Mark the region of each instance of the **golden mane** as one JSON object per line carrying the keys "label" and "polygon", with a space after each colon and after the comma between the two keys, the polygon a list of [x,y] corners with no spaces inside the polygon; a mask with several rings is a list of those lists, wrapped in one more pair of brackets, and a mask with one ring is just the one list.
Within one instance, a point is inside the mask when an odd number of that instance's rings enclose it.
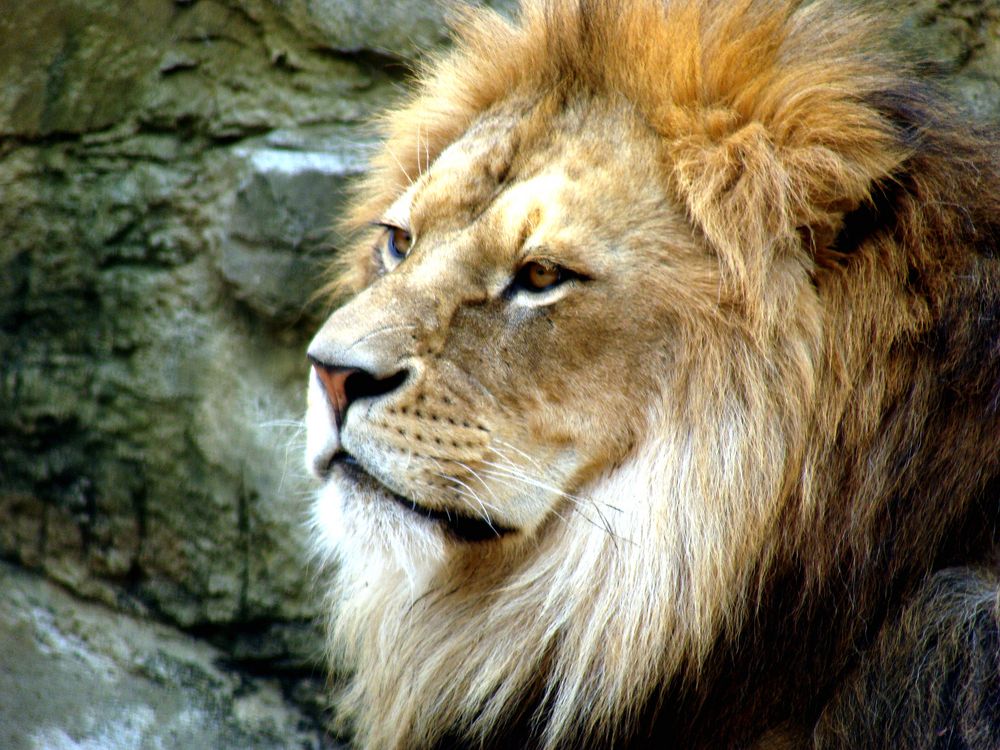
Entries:
{"label": "golden mane", "polygon": [[[797,241],[796,233],[806,227],[817,227],[817,241],[829,240],[845,210],[868,201],[874,188],[891,181],[905,158],[920,153],[919,141],[950,140],[954,112],[933,110],[947,105],[914,81],[914,69],[886,46],[885,19],[824,1],[802,8],[793,0],[687,0],[680,2],[593,0],[546,2],[528,0],[513,25],[492,11],[467,9],[455,20],[456,48],[424,64],[411,100],[382,117],[385,146],[374,160],[346,225],[356,230],[381,213],[407,184],[481,115],[497,103],[521,95],[531,96],[554,90],[623,98],[636,107],[671,147],[663,168],[697,221],[719,249],[734,278],[751,283],[766,263],[768,246]],[[927,185],[927,189],[947,189],[979,149],[962,139],[944,144],[956,164],[942,186]],[[766,252],[750,254],[743,241],[749,231]],[[754,174],[740,181],[747,191],[730,189],[750,169]],[[729,247],[736,236],[742,246]]]}
{"label": "golden mane", "polygon": [[[456,46],[427,63],[409,100],[383,117],[384,141],[347,222],[357,231],[378,218],[436,158],[480,118],[507,102],[558,109],[569,101],[608,101],[627,106],[657,137],[656,163],[669,196],[716,260],[722,282],[715,310],[683,318],[679,335],[699,341],[704,360],[672,376],[676,402],[649,405],[649,430],[626,462],[601,475],[588,492],[602,500],[645,493],[641,510],[600,526],[572,518],[535,542],[535,549],[485,553],[489,562],[462,557],[446,579],[421,598],[399,583],[410,571],[402,553],[375,574],[369,549],[339,549],[341,586],[334,594],[334,660],[357,672],[342,700],[343,713],[370,747],[461,745],[573,747],[675,740],[689,747],[742,747],[763,740],[800,746],[819,728],[849,739],[865,711],[853,674],[877,682],[857,657],[905,618],[916,646],[873,646],[896,666],[925,653],[923,617],[934,601],[907,610],[907,600],[944,566],[985,564],[993,553],[1000,472],[996,443],[1000,430],[1000,152],[991,138],[977,133],[887,45],[885,21],[831,0],[577,0],[526,0],[513,23],[488,10],[465,10],[455,23]],[[373,281],[370,233],[345,255],[338,289],[357,293]],[[918,730],[937,694],[905,699],[904,719],[873,708],[905,740]],[[892,697],[909,676],[872,689]]]}

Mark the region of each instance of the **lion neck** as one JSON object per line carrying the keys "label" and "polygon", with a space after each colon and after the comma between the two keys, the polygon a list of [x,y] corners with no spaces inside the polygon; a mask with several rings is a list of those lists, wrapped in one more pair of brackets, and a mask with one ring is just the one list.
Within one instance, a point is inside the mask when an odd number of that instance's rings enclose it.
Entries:
{"label": "lion neck", "polygon": [[746,495],[746,486],[774,494],[781,492],[783,455],[761,462],[763,446],[788,443],[767,432],[781,430],[773,408],[751,414],[734,400],[723,404],[710,432],[696,432],[677,415],[660,409],[650,416],[653,436],[620,466],[574,494],[537,537],[512,548],[458,548],[424,556],[424,574],[392,555],[360,560],[356,550],[342,557],[339,614],[332,630],[334,652],[357,674],[340,704],[367,747],[431,746],[447,731],[488,738],[515,713],[545,706],[544,744],[557,747],[571,736],[611,737],[629,708],[652,699],[668,680],[694,678],[722,634],[736,631],[747,608],[749,560],[762,557],[777,506]]}

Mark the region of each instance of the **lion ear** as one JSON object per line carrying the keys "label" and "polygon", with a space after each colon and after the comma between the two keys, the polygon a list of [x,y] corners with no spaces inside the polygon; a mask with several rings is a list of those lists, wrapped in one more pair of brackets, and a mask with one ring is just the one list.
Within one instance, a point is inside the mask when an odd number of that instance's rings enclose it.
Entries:
{"label": "lion ear", "polygon": [[873,185],[893,172],[903,159],[885,128],[867,127],[852,135],[849,129],[813,134],[819,137],[784,138],[760,122],[752,122],[720,138],[707,133],[686,138],[672,149],[672,172],[674,184],[689,214],[719,256],[725,278],[751,299],[761,291],[774,260],[797,253],[818,265],[825,265],[836,250],[834,245],[846,215],[870,200]]}

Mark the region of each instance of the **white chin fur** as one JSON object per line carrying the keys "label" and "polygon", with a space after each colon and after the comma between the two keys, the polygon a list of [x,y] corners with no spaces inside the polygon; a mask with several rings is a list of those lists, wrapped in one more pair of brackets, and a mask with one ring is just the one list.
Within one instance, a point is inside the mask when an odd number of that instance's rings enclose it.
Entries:
{"label": "white chin fur", "polygon": [[424,584],[445,559],[448,541],[436,524],[419,517],[389,499],[358,488],[333,476],[318,492],[313,505],[311,517],[316,551],[323,561],[337,563],[342,579],[364,585],[384,577],[396,578],[397,583],[405,581],[414,591]]}
{"label": "white chin fur", "polygon": [[347,536],[343,511],[344,498],[339,483],[329,482],[319,489],[312,505],[310,518],[315,552],[325,563],[339,558],[342,540]]}

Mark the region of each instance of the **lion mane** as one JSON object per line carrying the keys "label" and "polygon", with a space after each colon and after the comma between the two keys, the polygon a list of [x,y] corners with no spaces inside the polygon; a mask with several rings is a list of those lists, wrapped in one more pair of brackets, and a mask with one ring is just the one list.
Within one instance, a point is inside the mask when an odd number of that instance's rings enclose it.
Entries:
{"label": "lion mane", "polygon": [[[456,45],[427,63],[407,101],[384,116],[384,143],[360,189],[350,219],[363,238],[343,254],[337,290],[352,296],[384,283],[372,262],[372,223],[399,201],[419,175],[463,170],[461,158],[440,163],[447,149],[501,111],[515,137],[493,171],[501,183],[532,143],[557,143],[587,129],[592,112],[627,111],[638,125],[607,133],[607,160],[615,161],[618,137],[647,145],[644,163],[664,198],[609,193],[622,233],[639,218],[671,213],[698,254],[665,255],[645,272],[658,296],[632,303],[671,320],[671,357],[651,349],[619,368],[648,367],[655,386],[601,412],[601,430],[622,424],[621,453],[593,466],[562,498],[586,498],[593,512],[552,512],[519,542],[449,543],[436,538],[353,536],[331,530],[343,521],[320,496],[315,523],[337,570],[331,597],[331,659],[342,681],[337,713],[362,747],[1000,748],[1000,642],[996,532],[1000,509],[1000,154],[994,138],[971,125],[908,63],[887,47],[885,22],[833,0],[524,0],[514,21],[487,10],[463,10],[455,23]],[[586,378],[590,353],[573,360],[573,377]],[[612,395],[621,386],[604,374],[597,386]],[[594,191],[584,172],[573,189]]]}

